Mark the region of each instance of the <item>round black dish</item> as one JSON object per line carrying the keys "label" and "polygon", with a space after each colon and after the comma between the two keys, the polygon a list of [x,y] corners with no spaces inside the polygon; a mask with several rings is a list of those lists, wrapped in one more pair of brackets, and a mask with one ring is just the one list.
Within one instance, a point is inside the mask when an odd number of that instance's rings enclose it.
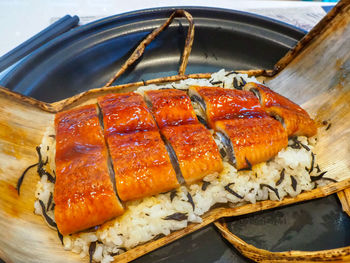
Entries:
{"label": "round black dish", "polygon": [[[0,84],[10,89],[44,101],[51,102],[66,98],[83,91],[103,86],[127,58],[134,47],[153,29],[161,24],[171,13],[176,8],[160,8],[162,9],[143,10],[106,18],[75,29],[48,43],[27,58],[1,80]],[[197,8],[185,8],[193,15],[196,27],[194,44],[186,73],[212,72],[222,68],[233,69],[271,68],[277,60],[281,57],[303,36],[304,32],[288,25],[251,14],[221,9]],[[176,74],[186,34],[187,21],[177,19],[171,26],[149,45],[144,56],[137,65],[121,78],[117,83],[126,83],[131,82]]]}
{"label": "round black dish", "polygon": [[[0,81],[3,86],[26,95],[48,102],[60,100],[86,90],[103,86],[127,58],[134,47],[152,30],[163,22],[175,8],[159,8],[161,9],[143,10],[106,18],[75,29],[48,43],[28,57]],[[213,72],[223,68],[228,69],[249,69],[262,68],[269,69],[292,47],[303,37],[304,32],[288,25],[251,14],[228,10],[191,7],[186,9],[193,15],[196,27],[194,46],[186,73]],[[256,246],[274,251],[295,249],[304,250],[318,250],[350,245],[350,220],[343,212],[335,196],[330,197],[254,214],[229,219],[229,227],[234,233]],[[172,243],[136,260],[136,262],[251,262],[233,249],[231,245],[223,239],[212,225]],[[178,19],[148,47],[145,54],[135,66],[116,82],[125,83],[172,75],[176,75],[187,29],[187,21]]]}

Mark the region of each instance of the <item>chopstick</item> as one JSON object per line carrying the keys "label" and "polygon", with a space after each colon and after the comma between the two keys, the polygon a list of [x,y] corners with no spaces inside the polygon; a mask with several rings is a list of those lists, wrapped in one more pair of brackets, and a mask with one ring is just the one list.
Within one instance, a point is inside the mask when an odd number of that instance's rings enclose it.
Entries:
{"label": "chopstick", "polygon": [[43,45],[47,42],[51,40],[72,28],[76,26],[79,22],[79,16],[74,16],[66,15],[54,23],[38,33],[18,46],[1,57],[0,58],[0,72],[7,68],[24,57]]}

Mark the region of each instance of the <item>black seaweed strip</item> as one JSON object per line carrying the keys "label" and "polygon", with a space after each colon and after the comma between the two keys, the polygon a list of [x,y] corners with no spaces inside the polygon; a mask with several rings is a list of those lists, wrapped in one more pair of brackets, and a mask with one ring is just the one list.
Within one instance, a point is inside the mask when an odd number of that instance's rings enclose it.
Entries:
{"label": "black seaweed strip", "polygon": [[46,212],[45,206],[42,200],[39,200],[39,203],[42,209],[42,212],[47,223],[51,226],[57,228],[57,226],[55,222],[54,222],[52,218],[47,215]]}
{"label": "black seaweed strip", "polygon": [[49,151],[49,146],[47,146],[47,151]]}
{"label": "black seaweed strip", "polygon": [[280,174],[280,178],[279,179],[276,183],[276,186],[280,185],[283,181],[285,176],[285,168],[283,168]]}
{"label": "black seaweed strip", "polygon": [[292,148],[295,149],[301,149],[300,141],[298,141],[297,137],[294,137],[292,138],[293,144],[289,146]]}
{"label": "black seaweed strip", "polygon": [[146,86],[146,83],[144,79],[141,79],[141,81],[142,81],[144,86]]}
{"label": "black seaweed strip", "polygon": [[240,78],[242,83],[241,87],[243,87],[246,83],[246,82],[241,76]]}
{"label": "black seaweed strip", "polygon": [[280,199],[278,191],[279,190],[267,184],[260,184],[260,187],[266,187],[271,190],[275,193],[278,199]]}
{"label": "black seaweed strip", "polygon": [[92,263],[93,261],[93,255],[96,249],[96,243],[98,242],[91,242],[89,246],[89,262]]}
{"label": "black seaweed strip", "polygon": [[315,156],[313,152],[311,152],[312,160],[311,161],[311,165],[309,171],[309,173],[310,175],[313,170],[314,166]]}
{"label": "black seaweed strip", "polygon": [[170,192],[170,197],[171,203],[173,200],[177,195],[177,192],[178,191],[174,190]]}
{"label": "black seaweed strip", "polygon": [[63,245],[64,245],[63,238],[63,236],[57,228],[57,233],[60,240],[62,244]]}
{"label": "black seaweed strip", "polygon": [[329,130],[332,124],[330,123],[329,123],[325,130],[327,130],[325,131]]}
{"label": "black seaweed strip", "polygon": [[209,82],[213,85],[221,84],[224,82],[220,81],[215,81],[213,82]]}
{"label": "black seaweed strip", "polygon": [[40,163],[36,163],[36,164],[31,165],[26,168],[20,177],[17,182],[16,188],[18,193],[19,196],[20,194],[20,188],[23,182],[25,176],[28,171],[32,168],[38,165]]}
{"label": "black seaweed strip", "polygon": [[246,161],[248,165],[248,169],[251,170],[252,169],[252,165],[246,157],[245,156],[245,161]]}
{"label": "black seaweed strip", "polygon": [[295,192],[297,187],[297,181],[296,180],[293,176],[289,176],[291,177],[292,187]]}
{"label": "black seaweed strip", "polygon": [[230,186],[234,184],[235,183],[231,183],[227,184],[224,188],[225,190],[238,198],[243,199],[243,197],[231,189]]}
{"label": "black seaweed strip", "polygon": [[324,180],[328,180],[332,182],[336,182],[338,181],[332,178],[326,177],[321,178]]}
{"label": "black seaweed strip", "polygon": [[53,199],[53,195],[51,191],[50,194],[46,209],[46,211],[49,211],[49,209],[51,205]]}
{"label": "black seaweed strip", "polygon": [[187,200],[192,206],[194,212],[195,209],[195,205],[193,201],[193,199],[190,193],[188,191],[187,195],[187,199],[189,200]]}
{"label": "black seaweed strip", "polygon": [[252,170],[252,165],[246,157],[245,158],[245,159],[247,163],[248,167],[240,169],[239,171],[248,171]]}
{"label": "black seaweed strip", "polygon": [[56,135],[49,135],[49,137],[54,138],[56,138]]}
{"label": "black seaweed strip", "polygon": [[206,191],[207,188],[210,184],[210,182],[204,181],[203,182],[201,189],[202,191]]}
{"label": "black seaweed strip", "polygon": [[315,167],[317,171],[317,173],[321,172],[321,170],[319,166],[319,165],[318,163],[316,167]]}
{"label": "black seaweed strip", "polygon": [[233,85],[235,89],[240,90],[242,89],[238,84],[237,78],[235,77],[233,81]]}
{"label": "black seaweed strip", "polygon": [[225,77],[226,75],[226,77],[232,75],[233,74],[237,74],[239,73],[235,71],[231,71],[227,73],[226,73]]}
{"label": "black seaweed strip", "polygon": [[310,148],[306,145],[300,142],[300,145],[305,149],[308,151],[310,151]]}
{"label": "black seaweed strip", "polygon": [[322,177],[328,172],[326,171],[322,172],[321,174],[314,176],[310,176],[312,182],[322,179]]}
{"label": "black seaweed strip", "polygon": [[55,206],[55,202],[54,204],[53,202],[50,210],[54,210]]}
{"label": "black seaweed strip", "polygon": [[186,213],[180,213],[178,212],[167,216],[164,218],[162,219],[165,220],[169,220],[182,221],[187,219],[188,217]]}
{"label": "black seaweed strip", "polygon": [[[113,253],[109,254],[113,257],[116,256],[120,254],[120,252],[115,252],[117,253]],[[123,247],[121,247],[117,249],[122,250],[125,252],[127,251],[127,249]]]}

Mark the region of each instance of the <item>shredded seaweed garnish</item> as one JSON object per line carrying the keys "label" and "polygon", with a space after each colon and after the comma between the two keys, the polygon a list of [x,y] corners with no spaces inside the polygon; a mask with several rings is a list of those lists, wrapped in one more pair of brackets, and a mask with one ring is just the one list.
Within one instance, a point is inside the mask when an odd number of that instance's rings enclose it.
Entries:
{"label": "shredded seaweed garnish", "polygon": [[310,151],[310,148],[306,145],[300,142],[300,145],[305,149],[308,151]]}
{"label": "shredded seaweed garnish", "polygon": [[238,90],[242,90],[242,88],[238,83],[236,76],[233,80],[233,84],[234,88]]}
{"label": "shredded seaweed garnish", "polygon": [[54,138],[56,138],[56,135],[49,135],[49,137]]}
{"label": "shredded seaweed garnish", "polygon": [[201,188],[202,191],[206,191],[207,188],[210,184],[211,183],[207,181],[203,181]]}
{"label": "shredded seaweed garnish", "polygon": [[271,186],[267,184],[260,184],[260,187],[265,187],[273,191],[276,195],[278,199],[280,199],[278,191],[278,189]]}
{"label": "shredded seaweed garnish", "polygon": [[235,71],[231,71],[225,74],[226,77],[232,75],[233,74],[237,74],[239,73]]}
{"label": "shredded seaweed garnish", "polygon": [[276,186],[280,185],[283,181],[285,176],[285,169],[284,167],[280,173],[280,177],[278,181],[276,182]]}
{"label": "shredded seaweed garnish", "polygon": [[192,197],[189,191],[187,194],[187,200],[192,206],[194,212],[195,209],[195,205]]}
{"label": "shredded seaweed garnish", "polygon": [[54,210],[55,206],[55,203],[52,203],[51,210],[50,208],[51,211]]}
{"label": "shredded seaweed garnish", "polygon": [[56,224],[51,217],[48,216],[46,212],[45,206],[42,200],[39,199],[39,203],[42,209],[42,212],[45,219],[47,223],[51,226],[55,228],[57,228],[57,225]]}
{"label": "shredded seaweed garnish", "polygon": [[89,262],[92,263],[93,261],[93,256],[95,252],[96,248],[96,246],[97,242],[91,242],[89,246]]}
{"label": "shredded seaweed garnish", "polygon": [[146,86],[146,81],[143,79],[140,80],[142,81],[144,86]]}
{"label": "shredded seaweed garnish", "polygon": [[187,213],[182,213],[178,212],[167,216],[164,218],[162,219],[165,220],[171,220],[180,221],[187,220],[188,216],[187,217]]}
{"label": "shredded seaweed garnish", "polygon": [[57,227],[57,233],[60,240],[62,244],[63,245],[64,245],[63,238],[63,236],[58,229]]}
{"label": "shredded seaweed garnish", "polygon": [[[119,251],[115,253],[113,253],[109,254],[113,257],[116,256],[120,254],[120,251]],[[127,250],[126,248],[122,247],[118,248],[118,249],[124,252],[128,251]]]}
{"label": "shredded seaweed garnish", "polygon": [[222,84],[224,82],[220,81],[214,81],[209,83],[213,84],[212,85]]}
{"label": "shredded seaweed garnish", "polygon": [[47,146],[47,151],[49,151],[49,146]]}
{"label": "shredded seaweed garnish", "polygon": [[315,158],[315,155],[312,151],[311,154],[312,158],[310,167],[309,172],[310,175],[312,171],[313,171]]}
{"label": "shredded seaweed garnish", "polygon": [[170,193],[170,197],[171,203],[173,200],[177,195],[177,191],[176,190],[172,190]]}
{"label": "shredded seaweed garnish", "polygon": [[338,181],[332,178],[327,177],[323,177],[322,180],[327,180],[335,183]]}
{"label": "shredded seaweed garnish", "polygon": [[246,157],[245,156],[245,160],[248,166],[248,167],[240,169],[239,171],[248,171],[252,170],[252,165]]}
{"label": "shredded seaweed garnish", "polygon": [[53,195],[51,191],[50,194],[47,205],[46,210],[47,211],[49,211],[49,209],[51,205],[53,199]]}
{"label": "shredded seaweed garnish", "polygon": [[234,184],[235,183],[231,183],[227,184],[224,188],[225,190],[235,196],[240,199],[243,199],[243,197],[231,189],[230,186]]}
{"label": "shredded seaweed garnish", "polygon": [[319,172],[320,174],[321,170],[319,166],[319,164],[318,163],[316,167],[315,167],[318,174]]}
{"label": "shredded seaweed garnish", "polygon": [[248,166],[248,169],[251,170],[252,169],[252,165],[246,157],[245,156],[245,160]]}
{"label": "shredded seaweed garnish", "polygon": [[329,130],[332,124],[330,123],[329,123],[325,130],[327,130],[325,131]]}
{"label": "shredded seaweed garnish", "polygon": [[297,185],[297,180],[292,176],[290,176],[293,190],[296,191]]}
{"label": "shredded seaweed garnish", "polygon": [[323,125],[327,125],[328,123],[328,121],[327,120],[323,120],[322,123]]}
{"label": "shredded seaweed garnish", "polygon": [[48,157],[45,162],[43,162],[41,152],[41,147],[39,146],[37,146],[36,149],[38,156],[38,163],[37,172],[40,177],[40,179],[43,175],[47,175],[48,180],[52,183],[55,183],[56,178],[53,176],[48,172],[44,169],[44,167],[48,162]]}
{"label": "shredded seaweed garnish", "polygon": [[302,145],[301,147],[300,141],[296,138],[298,137],[294,137],[292,138],[291,138],[293,142],[293,144],[289,145],[291,148],[296,149],[301,149]]}
{"label": "shredded seaweed garnish", "polygon": [[318,175],[314,176],[310,176],[312,182],[322,179],[322,177],[328,172],[326,171],[323,172]]}
{"label": "shredded seaweed garnish", "polygon": [[38,163],[31,165],[26,168],[18,180],[17,183],[16,187],[18,195],[20,195],[20,188],[23,182],[25,176],[30,169],[38,165]]}

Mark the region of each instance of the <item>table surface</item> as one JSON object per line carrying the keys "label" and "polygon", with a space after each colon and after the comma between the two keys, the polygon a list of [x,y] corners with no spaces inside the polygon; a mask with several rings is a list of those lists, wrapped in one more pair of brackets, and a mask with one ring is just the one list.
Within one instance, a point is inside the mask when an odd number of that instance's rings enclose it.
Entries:
{"label": "table surface", "polygon": [[308,32],[326,13],[321,6],[335,4],[333,3],[311,2],[289,1],[269,1],[217,0],[179,0],[175,1],[163,0],[132,0],[124,1],[102,0],[78,0],[74,1],[66,0],[53,1],[41,0],[0,0],[0,7],[1,12],[0,21],[0,32],[2,32],[3,37],[0,43],[0,56],[1,56],[40,31],[57,19],[67,14],[74,15],[78,15],[81,19],[81,24],[104,17],[140,9],[170,6],[203,6],[225,8],[251,12],[277,19],[304,29]]}

